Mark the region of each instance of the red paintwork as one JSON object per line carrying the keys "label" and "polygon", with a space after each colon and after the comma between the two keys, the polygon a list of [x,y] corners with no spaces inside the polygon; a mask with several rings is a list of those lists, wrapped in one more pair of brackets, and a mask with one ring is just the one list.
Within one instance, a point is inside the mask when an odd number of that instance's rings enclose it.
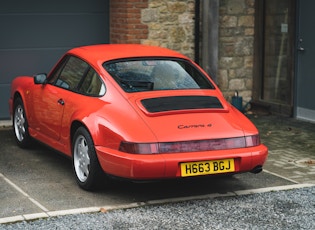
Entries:
{"label": "red paintwork", "polygon": [[[97,45],[72,49],[67,54],[75,55],[89,63],[102,78],[106,86],[106,94],[99,98],[84,96],[50,85],[35,85],[32,77],[26,76],[18,77],[12,82],[11,95],[9,103],[11,115],[14,97],[18,94],[22,97],[29,125],[29,131],[31,136],[40,141],[71,157],[71,128],[74,122],[79,122],[87,128],[93,139],[99,161],[105,172],[117,176],[135,179],[151,179],[180,177],[179,162],[187,162],[231,158],[235,159],[236,172],[242,172],[251,171],[255,166],[263,165],[267,157],[268,151],[264,145],[249,148],[201,152],[166,154],[154,154],[148,155],[130,154],[118,151],[121,140],[132,142],[166,142],[220,138],[235,137],[258,134],[258,132],[254,125],[241,113],[226,101],[219,89],[213,90],[152,91],[148,92],[130,93],[125,93],[104,69],[101,65],[106,61],[116,59],[134,57],[175,57],[191,61],[186,57],[176,52],[162,48],[137,45]],[[140,103],[141,99],[161,96],[182,95],[205,95],[216,96],[225,108],[220,110],[203,110],[191,112],[184,111],[168,112],[153,115],[146,112]],[[187,126],[197,124],[208,124],[211,123],[211,127],[199,128],[189,128],[179,129],[178,126]],[[65,102],[64,107],[56,102],[62,98]]]}

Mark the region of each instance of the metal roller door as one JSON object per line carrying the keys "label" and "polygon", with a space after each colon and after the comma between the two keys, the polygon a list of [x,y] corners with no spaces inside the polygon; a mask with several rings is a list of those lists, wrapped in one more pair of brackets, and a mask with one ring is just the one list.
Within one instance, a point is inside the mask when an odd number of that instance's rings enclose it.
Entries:
{"label": "metal roller door", "polygon": [[109,0],[56,0],[52,1],[32,0],[7,0],[1,2],[0,13],[0,96],[0,119],[9,119],[8,103],[11,80],[19,75],[33,75],[39,72],[48,72],[59,58],[65,51],[77,46],[109,42]]}

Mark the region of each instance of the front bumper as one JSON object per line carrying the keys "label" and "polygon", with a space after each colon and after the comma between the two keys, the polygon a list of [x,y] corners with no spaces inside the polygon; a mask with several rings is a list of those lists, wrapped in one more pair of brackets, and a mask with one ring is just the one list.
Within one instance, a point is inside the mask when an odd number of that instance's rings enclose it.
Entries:
{"label": "front bumper", "polygon": [[268,153],[267,147],[262,144],[258,146],[248,148],[198,152],[178,153],[162,154],[152,154],[148,155],[140,154],[130,154],[100,146],[96,146],[97,155],[101,166],[104,172],[111,175],[124,178],[138,180],[145,180],[178,178],[182,176],[181,172],[180,163],[205,161],[229,159],[233,158],[235,163],[235,169],[234,173],[250,172],[255,168],[263,165],[267,159]]}

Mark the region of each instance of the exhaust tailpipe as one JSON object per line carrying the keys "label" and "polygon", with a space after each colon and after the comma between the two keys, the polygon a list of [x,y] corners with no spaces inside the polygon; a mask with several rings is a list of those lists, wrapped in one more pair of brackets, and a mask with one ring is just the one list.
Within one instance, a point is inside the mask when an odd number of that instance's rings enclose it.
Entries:
{"label": "exhaust tailpipe", "polygon": [[253,169],[251,170],[251,174],[252,173],[256,174],[261,172],[263,169],[261,165],[257,166]]}

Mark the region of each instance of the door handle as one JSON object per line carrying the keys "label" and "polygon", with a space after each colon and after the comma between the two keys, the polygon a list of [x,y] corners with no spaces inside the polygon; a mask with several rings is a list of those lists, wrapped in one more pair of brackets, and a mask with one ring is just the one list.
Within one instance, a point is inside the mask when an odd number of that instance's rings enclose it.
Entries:
{"label": "door handle", "polygon": [[65,103],[63,99],[59,99],[57,102],[61,105],[64,105]]}
{"label": "door handle", "polygon": [[303,41],[303,40],[301,37],[299,40],[298,49],[296,50],[301,51],[305,51],[305,50],[301,45]]}

